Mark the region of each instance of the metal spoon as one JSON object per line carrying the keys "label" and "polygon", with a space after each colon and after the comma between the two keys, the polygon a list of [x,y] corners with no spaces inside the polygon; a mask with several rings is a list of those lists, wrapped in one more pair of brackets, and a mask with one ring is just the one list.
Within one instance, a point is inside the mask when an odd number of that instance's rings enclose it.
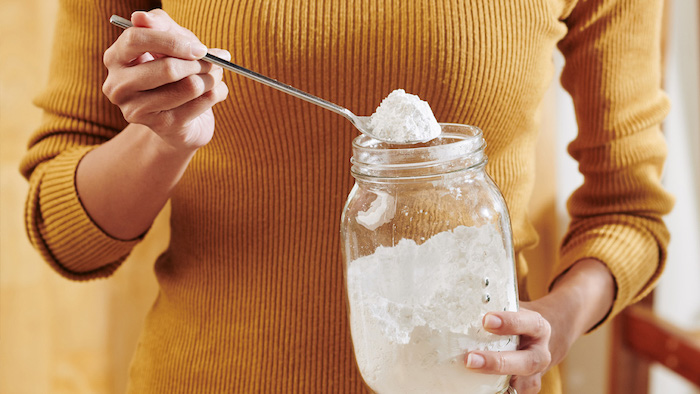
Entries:
{"label": "metal spoon", "polygon": [[[285,84],[266,76],[250,70],[208,53],[201,60],[209,62],[266,85],[336,113],[343,116],[347,119],[362,133],[374,139],[382,141],[382,139],[375,136],[372,132],[372,128],[369,126],[370,116],[357,116],[349,110],[345,108]],[[112,15],[109,22],[124,29],[133,27],[133,24],[127,19],[116,15]],[[407,141],[403,143],[425,142],[423,141]]]}

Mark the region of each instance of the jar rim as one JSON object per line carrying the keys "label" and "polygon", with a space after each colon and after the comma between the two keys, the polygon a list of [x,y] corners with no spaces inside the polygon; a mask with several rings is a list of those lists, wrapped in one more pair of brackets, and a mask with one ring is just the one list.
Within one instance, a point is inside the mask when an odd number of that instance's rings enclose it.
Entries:
{"label": "jar rim", "polygon": [[439,123],[443,131],[439,137],[426,143],[414,144],[395,144],[383,142],[364,135],[356,137],[353,141],[353,156],[351,160],[354,172],[364,173],[359,169],[369,167],[376,169],[402,169],[431,167],[440,164],[468,159],[469,166],[480,164],[487,159],[483,153],[486,145],[481,129],[475,126],[452,123]]}

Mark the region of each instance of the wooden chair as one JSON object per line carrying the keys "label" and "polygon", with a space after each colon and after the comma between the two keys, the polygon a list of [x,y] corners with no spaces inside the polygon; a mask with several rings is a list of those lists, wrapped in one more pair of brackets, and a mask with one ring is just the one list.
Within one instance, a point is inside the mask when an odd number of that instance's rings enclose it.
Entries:
{"label": "wooden chair", "polygon": [[637,394],[648,393],[649,373],[649,368],[652,363],[659,363],[700,388],[700,331],[687,331],[668,322],[655,315],[652,309],[652,297],[648,297],[641,302],[628,308],[617,317],[613,323],[611,358],[610,385],[608,392],[612,394]]}

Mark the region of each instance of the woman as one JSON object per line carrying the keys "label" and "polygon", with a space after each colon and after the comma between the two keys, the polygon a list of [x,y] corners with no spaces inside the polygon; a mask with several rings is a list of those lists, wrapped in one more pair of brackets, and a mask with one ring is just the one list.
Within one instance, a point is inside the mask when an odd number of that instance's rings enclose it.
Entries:
{"label": "woman", "polygon": [[[666,150],[659,126],[669,107],[660,87],[660,0],[431,1],[205,1],[62,1],[50,84],[37,102],[45,111],[45,122],[33,137],[21,169],[31,184],[26,213],[29,237],[53,268],[70,279],[83,280],[111,275],[141,238],[168,198],[172,200],[170,247],[155,264],[160,292],[149,314],[130,371],[129,392],[357,392],[366,390],[354,363],[346,316],[339,249],[338,218],[352,182],[348,164],[355,129],[343,118],[200,61],[208,46],[230,49],[235,62],[363,114],[370,115],[384,96],[398,87],[429,101],[439,121],[477,125],[485,131],[490,173],[503,192],[511,214],[522,300],[527,300],[527,264],[520,253],[537,241],[525,211],[533,183],[536,110],[553,75],[552,53],[558,44],[567,61],[562,80],[575,102],[580,133],[569,148],[586,180],[568,202],[572,220],[546,297],[521,304],[521,312],[487,314],[483,325],[493,333],[521,335],[520,350],[510,353],[470,352],[464,366],[483,373],[513,374],[511,383],[520,393],[561,392],[556,366],[575,340],[649,292],[662,271],[668,235],[661,218],[673,204],[658,182]],[[111,14],[130,15],[135,27],[123,32],[106,22]],[[231,58],[224,50],[208,49],[214,55]]]}

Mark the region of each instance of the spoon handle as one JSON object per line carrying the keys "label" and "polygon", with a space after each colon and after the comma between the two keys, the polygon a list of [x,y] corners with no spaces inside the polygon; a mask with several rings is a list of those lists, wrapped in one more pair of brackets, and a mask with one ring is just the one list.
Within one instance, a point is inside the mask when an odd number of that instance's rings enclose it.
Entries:
{"label": "spoon handle", "polygon": [[[280,82],[276,80],[243,67],[208,53],[201,60],[214,64],[231,71],[296,97],[341,115],[355,123],[357,117],[352,112],[345,108],[293,87]],[[116,15],[112,15],[109,22],[124,29],[133,27],[133,24],[127,19]]]}

